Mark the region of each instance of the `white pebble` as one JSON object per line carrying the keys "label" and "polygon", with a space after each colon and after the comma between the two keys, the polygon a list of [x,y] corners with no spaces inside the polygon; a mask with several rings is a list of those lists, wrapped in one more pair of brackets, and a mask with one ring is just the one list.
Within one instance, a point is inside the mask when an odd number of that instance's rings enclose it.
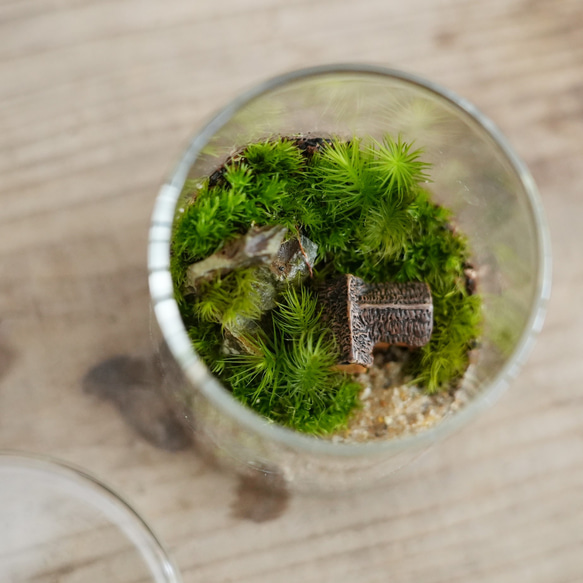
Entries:
{"label": "white pebble", "polygon": [[365,400],[370,396],[372,391],[370,386],[366,386],[368,387],[365,387],[360,396],[361,400]]}

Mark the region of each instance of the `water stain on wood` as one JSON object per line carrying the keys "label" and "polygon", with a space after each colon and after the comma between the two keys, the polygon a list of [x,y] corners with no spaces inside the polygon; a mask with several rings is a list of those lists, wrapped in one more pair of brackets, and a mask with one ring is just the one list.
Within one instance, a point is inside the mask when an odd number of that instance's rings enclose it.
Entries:
{"label": "water stain on wood", "polygon": [[452,31],[444,31],[437,32],[434,36],[434,41],[437,47],[444,48],[448,48],[453,47],[456,43],[458,39],[458,34]]}
{"label": "water stain on wood", "polygon": [[190,433],[182,424],[166,399],[162,391],[162,377],[159,369],[151,359],[120,355],[108,359],[91,368],[86,374],[82,383],[84,392],[97,396],[114,404],[130,427],[150,443],[158,448],[170,451],[183,450],[192,446],[192,438]]}
{"label": "water stain on wood", "polygon": [[284,513],[288,505],[290,496],[283,478],[280,474],[267,472],[257,472],[256,474],[240,476],[236,492],[237,496],[231,506],[232,516],[238,519],[261,523],[277,519]]}

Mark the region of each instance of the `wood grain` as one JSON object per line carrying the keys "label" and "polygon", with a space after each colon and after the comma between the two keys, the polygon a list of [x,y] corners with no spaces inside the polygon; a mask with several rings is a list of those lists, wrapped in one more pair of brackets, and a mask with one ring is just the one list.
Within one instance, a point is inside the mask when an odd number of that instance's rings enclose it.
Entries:
{"label": "wood grain", "polygon": [[[583,335],[582,198],[583,168],[583,3],[579,0],[412,0],[406,4],[376,0],[252,0],[245,2],[122,0],[3,0],[0,9],[0,447],[50,453],[90,469],[127,495],[168,545],[187,582],[381,582],[565,583],[583,580]],[[110,357],[148,355],[150,316],[144,261],[148,222],[156,191],[191,134],[214,109],[261,79],[293,68],[340,60],[381,63],[423,75],[469,98],[499,125],[531,168],[542,194],[553,236],[554,293],[545,327],[529,363],[499,404],[470,426],[401,472],[385,490],[332,500],[291,498],[271,521],[255,522],[237,507],[241,490],[235,479],[218,473],[189,450],[169,454],[148,444],[127,426],[111,403],[81,391],[82,380],[90,368]]]}

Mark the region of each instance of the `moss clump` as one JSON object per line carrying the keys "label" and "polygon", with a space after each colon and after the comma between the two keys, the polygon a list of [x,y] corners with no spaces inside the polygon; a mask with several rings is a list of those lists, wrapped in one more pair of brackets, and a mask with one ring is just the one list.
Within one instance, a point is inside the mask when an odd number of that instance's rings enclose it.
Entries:
{"label": "moss clump", "polygon": [[298,291],[290,288],[283,293],[278,306],[273,312],[272,329],[270,333],[260,332],[252,342],[254,350],[249,353],[225,358],[226,375],[236,397],[265,416],[298,430],[311,433],[324,433],[332,431],[343,425],[350,413],[358,403],[357,396],[361,386],[346,375],[332,370],[339,357],[335,341],[329,330],[322,324],[316,298],[306,287]]}
{"label": "moss clump", "polygon": [[[303,139],[275,139],[249,145],[201,184],[186,183],[188,202],[176,222],[172,244],[171,270],[180,309],[196,350],[239,400],[272,420],[298,430],[316,434],[330,433],[344,426],[351,412],[358,404],[359,385],[350,376],[333,370],[339,356],[335,338],[322,320],[312,284],[348,272],[371,283],[393,281],[425,281],[431,288],[434,304],[434,329],[430,343],[412,354],[411,371],[429,393],[447,389],[467,369],[469,352],[480,331],[481,298],[467,292],[463,272],[470,255],[465,237],[452,228],[450,211],[432,202],[425,185],[429,175],[429,165],[420,160],[421,151],[399,138],[386,137],[382,142],[361,139],[320,141],[320,148],[302,149]],[[266,312],[259,309],[260,280],[254,267],[241,268],[201,284],[195,291],[185,286],[187,266],[210,256],[253,226],[285,225],[290,233],[303,234],[319,246],[313,276],[298,288],[280,289],[273,308]],[[224,339],[245,320],[245,354],[228,354]]]}

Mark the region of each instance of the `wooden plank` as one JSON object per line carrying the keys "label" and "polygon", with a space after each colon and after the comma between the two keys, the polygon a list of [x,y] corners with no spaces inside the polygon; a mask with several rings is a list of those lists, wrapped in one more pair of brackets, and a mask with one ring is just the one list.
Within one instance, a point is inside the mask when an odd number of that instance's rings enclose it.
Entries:
{"label": "wooden plank", "polygon": [[[0,3],[0,278],[0,447],[50,453],[89,468],[128,496],[169,546],[188,583],[299,581],[448,583],[456,581],[558,583],[583,580],[582,384],[583,308],[577,299],[583,292],[582,249],[583,117],[583,4],[578,0],[543,1],[535,0],[415,0],[398,6],[386,1],[201,2],[122,0],[21,1]],[[553,234],[554,290],[546,327],[525,370],[493,410],[401,472],[383,490],[337,499],[291,497],[268,509],[240,508],[254,498],[234,478],[217,472],[189,450],[171,453],[154,448],[127,426],[112,403],[82,392],[83,378],[92,367],[113,356],[145,357],[151,348],[145,254],[148,220],[156,192],[189,136],[214,109],[257,81],[289,69],[320,63],[352,60],[387,64],[427,76],[471,99],[502,128],[537,178]],[[241,516],[267,517],[261,524]]]}

